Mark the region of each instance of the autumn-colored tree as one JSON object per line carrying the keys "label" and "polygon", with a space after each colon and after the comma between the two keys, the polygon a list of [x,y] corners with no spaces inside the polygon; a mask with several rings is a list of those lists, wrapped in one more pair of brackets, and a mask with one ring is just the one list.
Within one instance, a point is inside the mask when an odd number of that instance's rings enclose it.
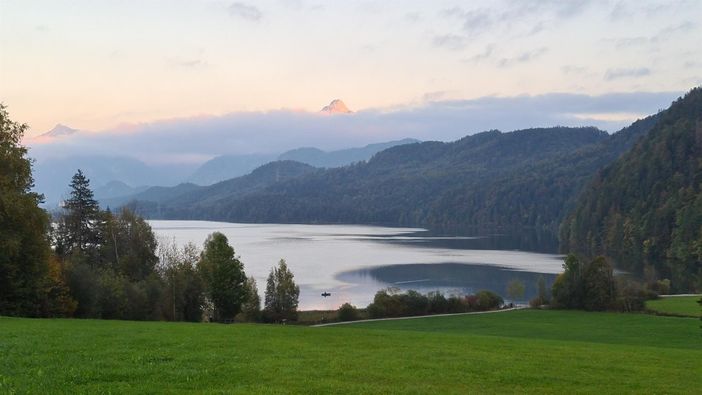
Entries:
{"label": "autumn-colored tree", "polygon": [[48,239],[49,219],[47,213],[38,206],[44,197],[30,190],[33,186],[32,167],[31,161],[26,157],[27,149],[19,143],[28,126],[11,121],[5,107],[0,104],[0,315],[12,315],[41,316],[47,303],[48,294],[45,286],[49,272],[50,247]]}

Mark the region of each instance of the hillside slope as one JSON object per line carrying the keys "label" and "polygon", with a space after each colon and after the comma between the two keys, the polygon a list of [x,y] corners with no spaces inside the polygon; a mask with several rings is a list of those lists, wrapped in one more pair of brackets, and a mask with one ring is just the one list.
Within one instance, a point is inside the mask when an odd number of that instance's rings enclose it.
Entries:
{"label": "hillside slope", "polygon": [[612,259],[619,268],[641,273],[645,267],[654,268],[660,277],[671,278],[674,291],[687,291],[702,288],[702,88],[696,88],[672,104],[670,108],[659,115],[660,119],[649,134],[618,160],[599,172],[578,201],[577,206],[561,227],[561,237],[565,250],[590,256],[604,255]]}
{"label": "hillside slope", "polygon": [[367,162],[341,168],[316,171],[262,188],[254,193],[243,195],[221,195],[216,199],[210,199],[173,202],[157,213],[159,218],[179,219],[190,218],[231,221],[258,222],[343,223],[379,223],[401,225],[512,227],[538,227],[555,229],[582,186],[598,169],[615,159],[655,122],[654,116],[640,121],[612,136],[594,128],[569,128],[561,127],[523,130],[507,133],[493,131],[476,134],[451,143],[429,142],[400,145],[380,152]]}
{"label": "hillside slope", "polygon": [[187,180],[199,185],[208,185],[245,175],[265,164],[274,161],[295,161],[317,167],[326,168],[339,167],[370,159],[375,153],[394,146],[418,142],[418,140],[407,138],[401,140],[372,144],[361,147],[350,148],[333,151],[325,151],[312,147],[304,147],[291,150],[278,155],[271,154],[229,155],[221,155],[210,160],[201,165]]}
{"label": "hillside slope", "polygon": [[128,205],[133,209],[143,215],[153,218],[176,218],[181,219],[200,218],[193,215],[209,205],[219,205],[220,201],[239,198],[255,193],[267,187],[314,172],[316,168],[305,164],[292,161],[275,161],[262,166],[247,175],[220,182],[209,186],[199,186],[192,184],[182,184],[172,188],[152,187],[139,194],[123,198],[119,202],[112,200],[113,206],[122,205]]}

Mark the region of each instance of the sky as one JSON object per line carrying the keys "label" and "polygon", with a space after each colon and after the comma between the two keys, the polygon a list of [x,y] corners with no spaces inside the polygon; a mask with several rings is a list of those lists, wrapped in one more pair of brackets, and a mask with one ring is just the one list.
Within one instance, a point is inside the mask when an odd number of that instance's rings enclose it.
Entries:
{"label": "sky", "polygon": [[[99,147],[111,142],[122,151],[141,147],[145,142],[173,138],[158,159],[149,150],[134,155],[153,160],[201,160],[221,153],[270,151],[309,145],[332,148],[404,137],[447,140],[484,130],[561,125],[594,125],[612,132],[634,120],[668,106],[672,100],[702,82],[702,1],[532,0],[474,1],[317,1],[313,0],[225,1],[206,0],[130,1],[0,0],[0,97],[13,119],[29,124],[31,138],[61,123],[88,132],[62,142],[52,142],[54,148],[38,147],[35,152],[71,152],[70,147]],[[328,119],[315,112],[337,97],[356,113]],[[214,143],[201,142],[225,137],[229,144]]]}

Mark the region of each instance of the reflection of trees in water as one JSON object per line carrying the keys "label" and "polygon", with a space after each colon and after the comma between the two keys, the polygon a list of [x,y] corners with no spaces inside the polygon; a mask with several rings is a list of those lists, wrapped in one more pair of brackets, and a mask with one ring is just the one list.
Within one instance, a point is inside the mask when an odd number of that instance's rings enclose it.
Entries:
{"label": "reflection of trees in water", "polygon": [[523,298],[524,302],[538,295],[538,280],[542,275],[549,289],[556,275],[512,270],[494,266],[464,264],[456,263],[446,263],[444,264],[408,264],[392,265],[341,273],[336,277],[340,280],[351,283],[366,282],[368,277],[385,284],[405,290],[412,289],[424,292],[435,290],[459,290],[463,293],[472,293],[482,290],[489,290],[506,297],[508,283],[513,280],[519,280],[526,286]]}
{"label": "reflection of trees in water", "polygon": [[[517,250],[544,253],[558,253],[559,249],[558,235],[554,232],[531,229],[499,229],[459,228],[454,227],[450,228],[439,228],[405,235],[411,237],[423,238],[440,237],[447,237],[447,239],[418,239],[417,247],[437,247],[455,249],[494,250]],[[452,239],[448,238],[457,236],[470,237],[477,237],[474,239]],[[405,244],[411,244],[411,241],[396,241]]]}

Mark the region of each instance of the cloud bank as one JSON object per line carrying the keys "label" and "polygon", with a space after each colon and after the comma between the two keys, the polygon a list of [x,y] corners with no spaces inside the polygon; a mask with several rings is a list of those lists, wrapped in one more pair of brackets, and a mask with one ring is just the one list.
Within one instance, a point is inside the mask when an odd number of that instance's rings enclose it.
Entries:
{"label": "cloud bank", "polygon": [[509,131],[533,127],[564,126],[594,126],[613,132],[627,125],[637,118],[647,116],[667,107],[682,92],[641,92],[637,93],[616,93],[593,96],[578,94],[556,93],[532,96],[486,97],[467,100],[446,100],[426,102],[420,105],[390,109],[358,111],[352,114],[330,115],[282,110],[267,112],[238,112],[225,115],[166,120],[144,124],[138,124],[98,133],[82,132],[46,143],[28,141],[31,155],[39,160],[51,157],[65,157],[82,154],[131,156],[152,163],[197,163],[221,154],[279,153],[293,148],[312,146],[324,149],[337,149],[409,137],[425,140],[449,141],[482,131],[494,129]]}

